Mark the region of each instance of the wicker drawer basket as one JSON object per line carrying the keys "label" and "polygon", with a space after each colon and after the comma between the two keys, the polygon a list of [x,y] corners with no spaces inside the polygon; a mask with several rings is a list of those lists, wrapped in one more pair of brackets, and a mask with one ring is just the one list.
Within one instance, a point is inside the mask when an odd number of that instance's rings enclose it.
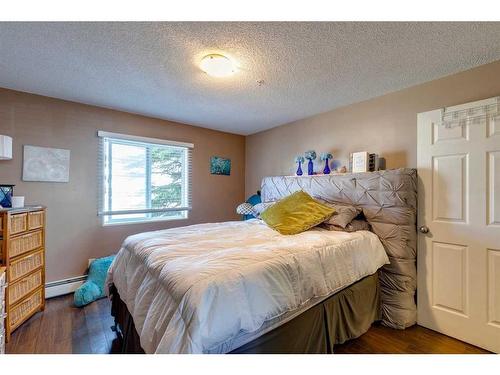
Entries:
{"label": "wicker drawer basket", "polygon": [[27,213],[20,213],[22,214],[17,214],[10,216],[10,221],[9,226],[10,234],[12,235],[23,232],[27,230],[27,217],[28,217]]}
{"label": "wicker drawer basket", "polygon": [[24,234],[21,236],[12,238],[10,241],[10,247],[9,256],[11,259],[19,255],[27,253],[33,250],[37,249],[43,245],[43,239],[41,230],[35,232]]}
{"label": "wicker drawer basket", "polygon": [[17,305],[13,307],[10,311],[9,318],[9,323],[10,329],[14,329],[23,322],[25,318],[29,317],[37,310],[42,306],[42,290],[41,288],[27,298],[23,300]]}
{"label": "wicker drawer basket", "polygon": [[28,229],[31,230],[35,229],[42,228],[44,224],[44,212],[42,211],[38,211],[34,212],[30,212],[28,215]]}
{"label": "wicker drawer basket", "polygon": [[38,268],[43,266],[44,261],[43,260],[43,249],[32,254],[18,260],[12,261],[9,268],[10,276],[11,283],[16,280],[26,275],[32,271]]}
{"label": "wicker drawer basket", "polygon": [[42,271],[41,269],[15,282],[10,284],[9,291],[9,304],[14,304],[33,291],[42,285]]}
{"label": "wicker drawer basket", "polygon": [[18,237],[12,238],[10,242],[10,250],[9,254],[10,258],[12,258],[28,252],[36,249],[41,247],[43,243],[42,231],[40,230],[38,231],[22,235]]}

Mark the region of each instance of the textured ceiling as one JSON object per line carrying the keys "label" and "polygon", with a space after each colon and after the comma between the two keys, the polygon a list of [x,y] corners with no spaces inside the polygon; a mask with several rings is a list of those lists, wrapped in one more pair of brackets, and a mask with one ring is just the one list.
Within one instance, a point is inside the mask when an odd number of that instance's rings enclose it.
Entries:
{"label": "textured ceiling", "polygon": [[[249,134],[417,84],[500,59],[500,23],[182,23],[0,23],[0,86],[73,101],[101,106],[241,134]],[[239,72],[228,78],[211,78],[198,68],[199,61],[206,53],[223,53],[237,61]]]}

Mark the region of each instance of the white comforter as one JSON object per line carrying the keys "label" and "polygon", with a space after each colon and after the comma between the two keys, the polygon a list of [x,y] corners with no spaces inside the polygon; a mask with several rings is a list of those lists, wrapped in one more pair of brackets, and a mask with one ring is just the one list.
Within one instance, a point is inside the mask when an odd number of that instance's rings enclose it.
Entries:
{"label": "white comforter", "polygon": [[283,323],[320,300],[374,272],[389,260],[376,234],[365,231],[350,233],[313,229],[297,235],[283,236],[257,220],[204,224],[133,235],[127,238],[109,270],[107,284],[114,283],[132,316],[145,353],[222,353],[231,351]]}

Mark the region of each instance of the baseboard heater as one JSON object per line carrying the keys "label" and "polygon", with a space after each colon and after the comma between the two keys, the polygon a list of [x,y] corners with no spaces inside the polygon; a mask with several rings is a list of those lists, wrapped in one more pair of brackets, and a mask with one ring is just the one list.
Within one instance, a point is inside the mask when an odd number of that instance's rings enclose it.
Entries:
{"label": "baseboard heater", "polygon": [[86,274],[82,276],[78,276],[61,280],[50,282],[45,284],[45,295],[46,299],[68,294],[73,292],[86,281],[87,277]]}

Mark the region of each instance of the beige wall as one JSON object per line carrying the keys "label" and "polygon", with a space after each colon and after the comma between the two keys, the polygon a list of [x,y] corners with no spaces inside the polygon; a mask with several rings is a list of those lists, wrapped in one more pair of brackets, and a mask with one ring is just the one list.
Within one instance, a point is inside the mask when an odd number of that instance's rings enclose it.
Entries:
{"label": "beige wall", "polygon": [[[246,137],[246,148],[244,137],[136,115],[8,90],[0,89],[0,133],[14,137],[14,158],[10,161],[0,161],[0,183],[16,183],[15,194],[26,196],[26,202],[43,204],[48,207],[47,258],[47,280],[51,281],[83,274],[88,259],[114,253],[127,235],[145,231],[204,222],[238,219],[234,211],[236,205],[259,188],[262,177],[269,175],[291,174],[295,171],[294,156],[314,148],[317,152],[330,151],[346,165],[349,152],[361,150],[376,152],[387,159],[387,168],[416,167],[416,113],[484,98],[500,95],[500,61],[458,74],[325,113]],[[97,130],[102,130],[195,143],[193,158],[193,209],[188,220],[158,223],[103,227],[97,215]],[[24,144],[71,149],[70,183],[50,183],[22,182],[22,148]],[[232,161],[231,177],[209,175],[209,158],[213,155],[229,157]]]}
{"label": "beige wall", "polygon": [[368,151],[377,153],[386,158],[387,168],[416,167],[416,117],[417,113],[453,105],[500,95],[500,61],[427,83],[321,114],[249,136],[246,140],[246,196],[259,188],[261,180],[264,176],[290,174],[295,172],[294,156],[311,148],[319,152],[330,151],[347,166],[349,152],[357,151]]}
{"label": "beige wall", "polygon": [[[0,162],[0,183],[16,184],[15,195],[25,195],[27,204],[42,204],[48,206],[47,233],[47,282],[84,274],[88,259],[110,254],[118,250],[121,243],[126,236],[134,233],[202,222],[221,221],[236,219],[235,208],[244,198],[244,160],[245,138],[241,136],[90,106],[7,90],[0,88],[0,134],[13,136],[13,160]],[[101,130],[194,143],[193,160],[193,208],[188,220],[107,227],[103,227],[97,215],[97,156],[98,145],[97,130]],[[22,182],[22,148],[24,144],[71,149],[70,183]],[[228,157],[232,162],[231,176],[217,176],[209,174],[209,158],[213,155]]]}

